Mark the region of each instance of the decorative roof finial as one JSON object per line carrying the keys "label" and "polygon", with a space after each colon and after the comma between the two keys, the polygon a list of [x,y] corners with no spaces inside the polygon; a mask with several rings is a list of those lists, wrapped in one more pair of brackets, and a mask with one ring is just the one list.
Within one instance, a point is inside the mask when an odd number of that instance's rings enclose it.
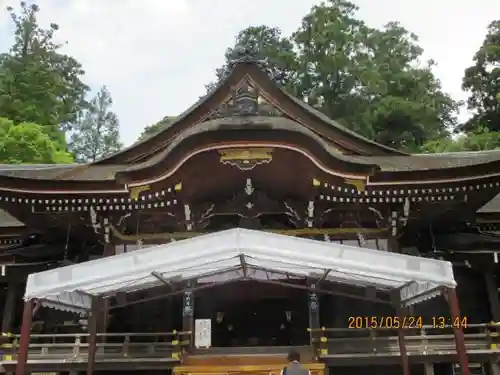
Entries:
{"label": "decorative roof finial", "polygon": [[267,60],[263,59],[259,59],[259,54],[258,50],[254,47],[249,45],[241,44],[237,44],[233,49],[229,61],[229,68],[232,69],[236,64],[243,63],[255,63],[260,67],[266,69],[268,64],[267,65]]}

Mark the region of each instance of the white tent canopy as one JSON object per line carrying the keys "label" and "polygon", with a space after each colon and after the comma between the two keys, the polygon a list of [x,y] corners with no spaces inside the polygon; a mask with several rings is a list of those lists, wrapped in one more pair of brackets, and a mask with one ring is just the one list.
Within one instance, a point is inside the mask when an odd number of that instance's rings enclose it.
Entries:
{"label": "white tent canopy", "polygon": [[400,289],[401,301],[407,305],[419,302],[439,294],[439,287],[456,287],[451,263],[449,262],[344,245],[237,228],[131,252],[28,275],[25,300],[38,299],[46,306],[85,314],[90,309],[92,296],[110,296],[120,292],[129,292],[148,288],[165,283],[160,279],[181,280],[196,279],[201,282],[225,281],[244,276],[250,279],[278,279],[288,277],[323,277],[327,280],[348,284],[375,287],[382,290]]}

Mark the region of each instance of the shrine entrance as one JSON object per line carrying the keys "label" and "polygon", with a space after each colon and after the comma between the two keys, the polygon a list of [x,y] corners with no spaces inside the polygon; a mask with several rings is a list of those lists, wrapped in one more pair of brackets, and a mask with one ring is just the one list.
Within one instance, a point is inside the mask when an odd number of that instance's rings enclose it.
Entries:
{"label": "shrine entrance", "polygon": [[249,281],[213,287],[197,299],[195,305],[195,319],[211,319],[211,347],[276,346],[294,346],[309,345],[309,334],[307,330],[309,326],[309,320],[307,299],[308,295],[306,291]]}

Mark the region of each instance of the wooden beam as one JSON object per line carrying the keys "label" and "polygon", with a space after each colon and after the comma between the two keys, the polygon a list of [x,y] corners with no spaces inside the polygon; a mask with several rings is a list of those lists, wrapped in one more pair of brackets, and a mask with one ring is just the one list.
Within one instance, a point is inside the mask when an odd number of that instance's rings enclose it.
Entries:
{"label": "wooden beam", "polygon": [[324,281],[332,270],[330,269],[329,269],[324,272],[324,274],[314,283],[318,286]]}
{"label": "wooden beam", "polygon": [[151,271],[151,275],[158,279],[160,281],[165,285],[169,286],[169,287],[173,288],[171,281],[170,281],[165,278],[159,273],[157,271],[153,271],[152,273]]}
{"label": "wooden beam", "polygon": [[239,259],[240,257],[241,268],[242,266],[243,276],[246,277],[247,277],[248,273],[247,269],[247,265],[244,254],[240,254]]}
{"label": "wooden beam", "polygon": [[[186,290],[186,287],[182,289],[176,290],[165,293],[158,295],[139,299],[131,301],[127,300],[125,304],[118,304],[110,305],[109,310],[113,309],[120,308],[137,304],[157,300],[167,298],[174,296],[183,294]],[[211,288],[226,284],[233,283],[246,279],[242,277],[231,280],[218,283],[214,283],[201,285],[198,285],[189,289],[193,291],[197,291]]]}
{"label": "wooden beam", "polygon": [[[372,298],[364,296],[353,295],[348,293],[339,292],[323,289],[316,288],[315,291],[319,294],[324,294],[336,296],[341,296],[349,298],[371,302],[377,303],[388,304],[392,304],[391,301],[377,298]],[[307,286],[290,283],[271,280],[251,279],[258,282],[272,284],[281,286],[309,291],[314,290]]]}
{"label": "wooden beam", "polygon": [[[362,228],[356,227],[354,228],[310,228],[288,229],[276,229],[262,230],[266,232],[294,236],[320,236],[324,235],[333,236],[353,236],[353,238],[359,234],[363,235],[367,238],[383,238],[387,233],[387,228]],[[163,240],[164,241],[169,241],[173,239],[178,240],[195,237],[200,235],[212,233],[213,232],[201,232],[191,231],[179,232],[157,233],[139,233],[135,235],[127,235],[119,231],[116,227],[111,224],[110,229],[113,237],[118,239],[124,243],[136,243],[138,239],[146,242]]]}

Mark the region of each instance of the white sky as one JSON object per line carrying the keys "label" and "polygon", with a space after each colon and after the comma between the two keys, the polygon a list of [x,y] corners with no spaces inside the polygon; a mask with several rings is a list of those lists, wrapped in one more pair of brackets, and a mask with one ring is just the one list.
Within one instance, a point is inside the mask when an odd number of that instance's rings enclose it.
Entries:
{"label": "white sky", "polygon": [[[292,33],[311,6],[321,2],[309,0],[39,0],[42,22],[52,21],[60,25],[59,37],[67,42],[66,51],[82,63],[86,71],[85,81],[94,89],[106,83],[114,100],[114,110],[120,118],[122,139],[126,145],[133,143],[146,125],[156,122],[165,116],[179,114],[205,93],[204,85],[214,79],[214,70],[222,64],[225,49],[232,44],[238,31],[250,25],[278,26],[287,34]],[[464,69],[471,63],[472,57],[484,38],[487,26],[495,17],[500,19],[500,0],[455,1],[451,0],[426,0],[414,1],[392,0],[354,0],[361,8],[359,16],[371,26],[381,26],[390,21],[398,21],[405,27],[418,35],[427,56],[438,62],[436,72],[446,90],[456,99],[466,98],[460,87]],[[4,11],[0,16],[0,51],[5,51],[9,46],[8,14]],[[0,0],[0,10],[7,5],[17,5],[18,0]]]}

